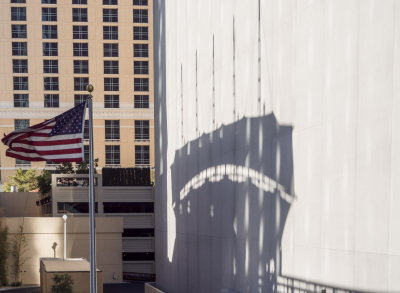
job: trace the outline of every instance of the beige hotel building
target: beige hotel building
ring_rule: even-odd
[[[93,97],[94,105],[94,144],[95,158],[99,158],[99,167],[117,167],[154,166],[154,158],[153,154],[154,138],[153,108],[154,103],[153,82],[153,37],[152,0],[0,0],[0,131],[7,134],[15,129],[27,127],[51,118],[73,107],[88,97],[86,86],[90,82],[94,87]],[[55,169],[53,162],[26,162],[5,156],[6,147],[1,143],[0,150],[0,183],[7,182],[7,176],[12,174],[19,168]]]

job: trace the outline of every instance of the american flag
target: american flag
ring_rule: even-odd
[[[83,149],[83,135],[86,101],[69,110],[53,118],[25,129],[16,130],[2,138],[2,142],[10,148],[6,152],[6,156],[28,161],[41,161],[64,162],[79,162],[83,161],[84,152]]]

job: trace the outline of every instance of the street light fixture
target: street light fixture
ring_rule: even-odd
[[[66,222],[68,217],[65,213],[62,217],[62,218],[64,221],[64,258],[62,259],[66,260],[66,246],[67,242],[66,235]]]

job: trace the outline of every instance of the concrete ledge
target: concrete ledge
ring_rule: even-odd
[[[0,292],[3,293],[40,293],[40,287],[38,286],[28,286],[24,287],[14,287],[0,288]]]
[[[166,292],[162,291],[155,287],[156,285],[156,283],[145,283],[145,293],[164,293]]]

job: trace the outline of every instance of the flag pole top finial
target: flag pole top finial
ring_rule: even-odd
[[[92,93],[94,89],[94,88],[92,84],[88,84],[86,87],[86,90],[90,93]]]

